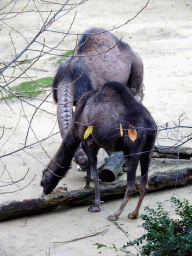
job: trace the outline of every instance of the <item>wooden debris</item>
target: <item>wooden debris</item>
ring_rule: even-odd
[[[4,204],[0,206],[0,221],[3,221],[15,218],[38,214],[51,211],[55,209],[59,206],[67,205],[72,207],[73,206],[86,205],[91,204],[94,200],[94,189],[93,188],[89,189],[82,189],[69,192],[64,192],[57,189],[52,193],[44,198],[32,199],[25,200],[21,201],[13,201],[9,203]],[[185,168],[185,169],[166,171],[168,172],[158,172],[153,175],[149,178],[149,192],[150,192],[185,186],[191,184],[192,184],[192,168]],[[110,183],[101,184],[100,187],[101,200],[105,201],[120,198],[124,196],[126,185],[125,181],[116,182]],[[135,195],[139,195],[139,184],[138,186]]]
[[[159,158],[166,158],[181,159],[185,159],[190,160],[188,159],[192,158],[192,148],[184,147],[180,147],[162,146],[156,146],[153,153],[152,157]]]

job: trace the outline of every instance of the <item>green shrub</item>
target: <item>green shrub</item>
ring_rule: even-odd
[[[127,244],[127,246],[135,244],[135,243],[140,246],[141,255],[149,255],[152,251],[152,255],[157,256],[171,256],[175,255],[186,256],[192,256],[192,206],[189,206],[189,202],[185,199],[182,203],[180,200],[173,197],[172,200],[175,206],[175,211],[179,218],[180,219],[171,219],[166,211],[164,211],[162,205],[158,202],[158,207],[156,211],[146,206],[145,210],[147,214],[141,216],[144,221],[143,227],[148,232],[141,237]]]
[[[114,244],[112,248],[102,244],[96,244],[98,249],[103,247],[113,249],[116,251],[121,251],[126,252],[126,248],[130,246],[138,246],[140,254],[146,256],[146,255],[161,256],[192,256],[192,207],[186,199],[182,202],[174,197],[171,198],[172,202],[175,206],[175,213],[180,218],[176,219],[169,218],[168,212],[164,211],[161,203],[158,203],[157,211],[148,207],[144,208],[147,214],[141,216],[144,221],[143,226],[147,232],[139,238],[129,242],[121,248],[117,248]],[[121,231],[125,233],[125,231],[120,228],[117,223],[114,223]]]

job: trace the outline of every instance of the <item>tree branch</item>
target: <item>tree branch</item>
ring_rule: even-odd
[[[55,209],[60,206],[68,205],[72,207],[75,206],[92,204],[94,199],[94,189],[93,188],[89,189],[82,189],[69,192],[64,192],[58,189],[49,195],[44,198],[32,199],[25,200],[21,201],[14,201],[0,206],[0,221],[4,221],[10,219],[48,212]],[[149,192],[159,191],[172,188],[185,186],[191,184],[192,184],[192,168],[187,168],[178,170],[163,172],[158,172],[151,176],[149,180]],[[126,181],[119,181],[121,182],[107,183],[100,186],[100,190],[101,200],[107,201],[112,200],[123,197],[126,189]],[[139,195],[139,185],[137,185],[137,189],[135,195]]]

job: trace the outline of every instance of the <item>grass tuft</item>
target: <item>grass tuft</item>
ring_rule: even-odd
[[[12,98],[17,96],[22,97],[31,97],[35,96],[40,93],[42,93],[44,92],[44,88],[47,88],[52,86],[53,78],[51,77],[46,77],[37,80],[24,82],[16,86],[11,87],[11,91],[15,94],[10,93],[6,96],[4,97],[5,99]]]
[[[74,50],[70,50],[66,52],[65,53],[62,58],[57,61],[57,65],[58,63],[59,65],[63,62],[67,60],[67,57],[73,55],[74,54]]]

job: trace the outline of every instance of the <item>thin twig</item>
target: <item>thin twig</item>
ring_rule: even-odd
[[[21,52],[17,55],[8,63],[7,64],[7,65],[0,70],[0,73],[2,73],[12,64],[22,56],[25,51],[26,53],[26,51],[36,40],[47,28],[51,26],[51,24],[55,21],[56,17],[64,8],[69,1],[70,0],[67,0],[62,6],[53,16],[53,17],[46,21],[45,22],[39,31],[35,36],[24,48]],[[78,6],[78,4],[75,5]],[[75,8],[74,6],[73,9]],[[81,2],[83,2],[82,0]]]
[[[0,193],[1,194],[8,194],[17,192],[22,190],[29,186],[34,180],[36,176],[35,174],[33,178],[27,185],[26,185],[19,189],[13,191],[9,191]]]
[[[101,231],[88,235],[74,239],[66,241],[56,242],[50,242],[53,243],[54,245],[57,244],[62,244],[60,243],[64,244],[73,242],[78,241],[83,239],[88,238],[99,235],[104,233],[109,229],[104,229],[106,230]]]
[[[14,181],[8,182],[8,184],[5,184],[1,186],[0,184],[0,187],[4,187],[12,185],[18,183],[23,180],[25,179],[29,172],[29,167],[26,173],[21,179]],[[5,183],[5,182],[4,181],[4,183]]]

